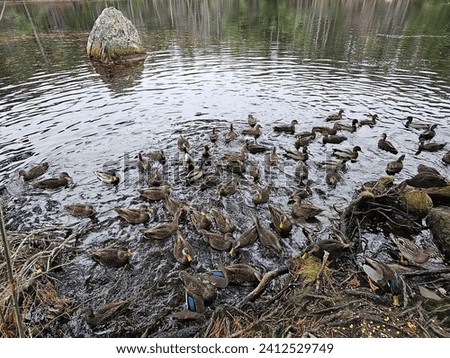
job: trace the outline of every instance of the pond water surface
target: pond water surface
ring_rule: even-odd
[[[365,126],[353,133],[343,132],[349,139],[342,144],[323,146],[321,135],[310,146],[310,178],[314,181],[311,202],[326,209],[318,222],[296,225],[290,238],[282,242],[285,250],[282,259],[264,251],[258,244],[234,257],[209,249],[187,223],[184,229],[200,254],[191,272],[216,268],[220,257],[227,263],[249,262],[263,272],[275,268],[286,258],[302,250],[307,242],[301,227],[310,227],[320,237],[329,237],[330,218],[336,214],[332,206],[344,207],[352,198],[355,188],[384,174],[386,163],[399,157],[377,149],[377,140],[384,132],[405,157],[405,168],[398,176],[399,182],[414,174],[419,163],[430,164],[449,177],[449,168],[440,160],[446,151],[416,153],[419,131],[405,128],[403,124],[407,116],[438,124],[435,142],[447,142],[450,135],[450,6],[447,1],[381,1],[377,0],[307,1],[232,0],[216,1],[149,0],[145,1],[96,1],[7,3],[0,12],[0,184],[8,194],[4,203],[5,221],[9,230],[27,230],[56,225],[82,227],[87,222],[68,216],[63,205],[88,201],[96,206],[100,223],[80,239],[78,255],[64,273],[63,293],[79,306],[87,299],[95,305],[134,295],[145,298],[133,314],[137,321],[132,329],[126,327],[119,333],[135,336],[173,330],[178,326],[170,318],[170,313],[183,308],[183,289],[178,278],[179,268],[171,256],[172,239],[159,243],[142,240],[139,226],[123,225],[112,208],[120,206],[138,206],[143,202],[136,189],[147,185],[135,166],[138,152],[164,149],[168,158],[164,179],[174,185],[173,195],[204,211],[218,205],[231,215],[240,232],[251,224],[250,215],[256,213],[265,224],[269,224],[267,204],[255,209],[251,201],[255,189],[247,174],[241,179],[239,195],[223,199],[210,190],[200,193],[196,187],[185,187],[176,140],[181,133],[191,142],[193,154],[197,159],[213,127],[221,133],[213,159],[219,159],[224,152],[240,150],[246,139],[240,135],[235,142],[225,144],[222,137],[232,122],[239,134],[247,124],[247,114],[253,114],[263,126],[258,143],[277,147],[279,154],[294,144],[294,136],[274,133],[272,125],[298,120],[297,132],[324,125],[328,114],[343,108],[345,125],[368,114],[378,114],[379,122],[372,128]],[[136,25],[149,54],[142,65],[118,73],[101,69],[90,61],[85,52],[86,40],[95,20],[107,4],[115,6]],[[269,170],[264,163],[264,155],[249,155],[263,170],[261,183],[275,182],[271,202],[288,210],[287,197],[299,185],[294,173],[295,162],[282,157],[277,168]],[[18,171],[43,161],[50,162],[47,177],[66,170],[73,179],[73,187],[53,192],[38,191],[19,179]],[[332,146],[352,147],[359,144],[363,151],[356,163],[352,163],[335,189],[330,189],[324,182],[325,173],[316,167],[317,163],[329,159]],[[124,240],[133,252],[132,268],[128,270],[104,270],[94,266],[88,252],[115,240]],[[79,310],[75,310],[72,321],[62,328],[65,336],[92,336],[96,334],[84,324]],[[115,168],[122,180],[116,188],[100,183],[93,171]],[[249,292],[245,287],[221,292],[218,301],[234,302]],[[162,203],[155,203],[159,221],[165,220]],[[107,331],[98,335],[115,335]]]

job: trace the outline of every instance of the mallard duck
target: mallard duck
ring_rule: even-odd
[[[173,314],[172,317],[174,319],[184,321],[190,321],[199,319],[201,317],[205,310],[204,300],[200,296],[194,295],[186,291],[185,295],[186,299],[186,308]]]
[[[312,195],[312,191],[310,187],[313,182],[312,180],[307,180],[305,184],[302,182],[298,189],[295,190],[290,196],[288,202],[288,204],[292,204],[294,201],[295,197],[300,197],[298,198],[304,199]]]
[[[195,296],[199,296],[206,302],[210,302],[215,298],[216,294],[216,288],[213,284],[208,281],[198,279],[184,270],[179,272],[179,278],[183,283],[187,292]]]
[[[249,142],[251,141],[247,139],[245,142],[245,145],[249,153],[250,152],[252,154],[256,154],[265,152],[269,150],[269,148],[265,146],[254,142]]]
[[[173,197],[169,194],[166,194],[165,199],[165,207],[167,214],[173,216],[180,210],[185,213],[188,209],[188,205],[183,201],[179,201]]]
[[[163,181],[163,179],[162,174],[159,168],[152,168],[148,180],[149,185],[152,186],[157,187],[162,185]]]
[[[409,262],[420,265],[426,263],[429,259],[430,255],[423,249],[411,241],[402,237],[393,236],[393,241],[399,250],[402,258],[406,259]]]
[[[419,147],[416,153],[414,154],[417,155],[419,154],[423,151],[435,152],[440,150],[444,148],[446,145],[446,143],[437,143],[433,142],[429,143],[425,143],[425,139],[420,139],[419,143]]]
[[[450,151],[448,152],[447,153],[443,155],[442,160],[444,163],[449,164],[450,164]]]
[[[226,234],[221,233],[213,232],[205,230],[199,230],[199,231],[202,235],[204,239],[213,249],[221,251],[228,251],[232,248],[233,242],[233,237],[231,233],[224,233]]]
[[[255,205],[259,205],[265,203],[267,203],[269,200],[271,190],[272,190],[273,185],[270,181],[267,186],[263,187],[259,187],[256,189],[256,193],[252,196],[252,200]]]
[[[274,146],[269,154],[267,154],[265,160],[266,158],[266,164],[270,166],[276,166],[278,163],[278,156],[276,152],[276,147]]]
[[[259,138],[261,135],[261,130],[262,126],[260,124],[256,124],[255,127],[249,127],[242,130],[241,134],[245,136],[251,136],[255,138],[255,140]]]
[[[254,162],[248,162],[247,167],[248,174],[252,177],[254,182],[258,182],[260,177],[260,169],[258,164]]]
[[[278,232],[281,236],[285,236],[289,235],[293,227],[293,223],[290,217],[281,209],[280,208],[273,205],[269,204],[269,208],[271,219],[272,225],[276,232]]]
[[[223,154],[222,159],[222,160],[227,161],[243,161],[247,159],[248,157],[248,150],[246,145],[244,145],[239,152],[227,152]]]
[[[337,123],[337,129],[340,130],[348,131],[348,132],[352,133],[356,132],[359,122],[357,119],[353,119],[355,120],[352,120],[352,124],[350,125],[346,125],[341,123]]]
[[[332,127],[316,126],[311,129],[313,130],[311,131],[320,133],[323,135],[327,135],[325,134],[332,135],[336,135],[339,125],[339,123],[335,123]]]
[[[417,173],[426,173],[435,175],[440,176],[441,176],[440,172],[436,169],[430,166],[425,165],[423,164],[419,164],[417,167]]]
[[[258,233],[255,225],[251,225],[251,226],[244,230],[235,242],[229,253],[233,255],[236,251],[237,249],[249,246],[255,242],[258,238]]]
[[[170,237],[176,233],[178,229],[179,220],[183,210],[179,209],[175,215],[172,222],[158,225],[154,227],[142,229],[141,231],[144,237],[157,240],[162,240],[166,239]]]
[[[191,206],[189,209],[189,214],[192,225],[198,230],[206,229],[206,230],[210,228],[211,226],[211,222],[208,217],[207,213],[199,211],[193,207]]]
[[[217,188],[216,192],[221,196],[229,196],[234,194],[237,190],[238,181],[236,177],[233,176],[232,179],[231,179],[226,182],[220,184]]]
[[[316,138],[316,132],[314,129],[310,132],[304,132],[299,134],[295,136],[296,138],[294,145],[294,146],[297,150],[301,147],[307,147],[311,142],[313,140]]]
[[[99,249],[91,253],[91,258],[96,262],[104,266],[109,267],[118,268],[123,266],[127,264],[129,260],[132,255],[131,251],[125,247],[108,247]]]
[[[145,188],[137,189],[141,196],[147,200],[152,201],[157,201],[165,199],[166,195],[170,194],[172,188],[168,185],[162,185],[164,186],[157,187]]]
[[[346,161],[348,160],[342,159],[338,160],[330,159],[332,160],[327,160],[317,163],[318,167],[322,168],[326,170],[332,170],[336,169],[337,170],[341,170],[346,171]]]
[[[435,129],[438,125],[436,124],[432,124],[434,125],[429,125],[427,130],[426,130],[419,135],[419,140],[423,139],[426,140],[430,140],[434,138],[436,134]]]
[[[411,128],[420,130],[421,129],[427,129],[430,124],[426,122],[415,119],[411,116],[408,116],[405,123],[403,123],[406,128]]]
[[[332,188],[334,188],[336,187],[338,182],[342,179],[342,177],[337,167],[333,167],[333,168],[327,170],[326,172],[325,181],[328,186]]]
[[[285,149],[285,156],[289,158],[293,159],[297,161],[305,161],[309,159],[309,151],[307,146],[304,146],[301,152],[298,150],[294,148]]]
[[[384,132],[378,142],[378,148],[389,152],[394,154],[398,154],[398,150],[395,147],[390,141],[386,140],[387,136],[386,132],[385,134]]]
[[[190,166],[190,170],[188,172],[185,177],[185,182],[188,184],[193,184],[197,182],[202,179],[205,173],[204,168],[203,170],[204,161],[200,161],[199,165],[195,166]]]
[[[96,175],[98,179],[104,183],[109,184],[116,185],[120,182],[120,178],[117,176],[115,171],[113,170],[109,170],[111,171],[95,171],[95,175]]]
[[[233,124],[231,122],[229,130],[225,135],[225,143],[229,143],[237,138],[237,134],[234,130]]]
[[[104,324],[128,312],[130,307],[131,300],[123,300],[103,305],[94,313],[92,308],[87,308],[83,310],[84,317],[89,327],[94,328],[97,326]]]
[[[58,178],[53,178],[45,179],[34,184],[33,187],[41,189],[54,189],[62,187],[67,187],[72,179],[67,172],[61,172]]]
[[[73,204],[69,205],[65,205],[64,207],[67,212],[71,215],[77,217],[81,217],[92,218],[96,216],[96,211],[92,205],[88,204]]]
[[[209,137],[209,138],[212,143],[216,143],[218,139],[218,134],[216,128],[212,128],[212,131]]]
[[[314,218],[318,215],[324,211],[324,209],[316,206],[310,203],[303,202],[302,198],[296,197],[294,198],[294,202],[292,205],[292,216],[296,218],[304,219],[305,220],[309,220]]]
[[[223,233],[230,233],[234,231],[235,227],[230,218],[224,215],[219,209],[213,208],[210,211],[210,212],[213,218],[218,229]]]
[[[180,135],[177,140],[177,145],[180,151],[185,152],[189,151],[190,147],[190,144],[188,140],[181,134]]]
[[[399,305],[398,301],[398,297],[401,293],[401,291],[396,273],[386,264],[377,260],[365,257],[365,264],[363,265],[363,269],[371,281],[375,283],[379,288],[385,292],[389,292],[393,294],[393,302],[395,306]]]
[[[137,165],[139,172],[144,173],[148,173],[150,166],[148,159],[144,158],[142,153],[141,151],[138,155]]]
[[[285,124],[275,125],[272,129],[276,132],[283,133],[294,134],[295,132],[295,125],[299,124],[297,123],[299,122],[296,119],[292,120],[290,124]]]
[[[225,269],[227,273],[229,283],[244,286],[248,286],[248,285],[252,286],[257,284],[261,281],[262,277],[261,273],[256,269],[250,265],[240,263],[242,264],[234,264],[226,266]]]
[[[445,177],[428,172],[420,172],[416,174],[416,175],[409,179],[405,180],[406,184],[410,186],[421,188],[442,187],[449,185]]]
[[[246,165],[244,161],[240,160],[228,160],[223,163],[222,168],[226,169],[225,170],[234,174],[242,175],[245,173],[246,169]]]
[[[201,184],[199,189],[203,190],[217,186],[221,182],[221,178],[220,173],[221,165],[217,165],[215,169],[214,173],[206,175],[203,176],[203,179]]]
[[[183,151],[183,155],[182,164],[184,168],[188,171],[190,171],[194,169],[194,160],[186,148],[183,148],[182,151]]]
[[[262,245],[267,248],[274,251],[279,254],[282,252],[282,247],[278,235],[273,231],[269,228],[263,227],[260,222],[258,217],[255,215],[251,215],[254,222],[258,236],[259,240],[260,240]]]
[[[214,148],[208,145],[204,145],[204,146],[201,153],[202,158],[204,161],[208,161],[208,160],[214,153]]]
[[[368,115],[369,119],[364,119],[359,121],[358,125],[361,127],[365,125],[368,125],[371,129],[375,125],[378,118],[378,115],[376,114],[372,114],[374,115]]]
[[[147,157],[154,161],[158,161],[160,164],[164,165],[166,162],[166,158],[165,154],[163,150],[160,150],[156,151],[152,151],[145,154]]]
[[[153,209],[144,205],[137,209],[133,208],[130,208],[118,207],[114,209],[120,217],[128,223],[131,224],[141,224],[147,222],[150,218],[149,213],[153,213]]]
[[[300,161],[298,162],[297,162],[294,172],[295,176],[300,179],[301,182],[303,182],[303,180],[307,180],[309,175],[309,167],[305,162],[301,161]]]
[[[18,175],[24,179],[22,180],[28,181],[36,178],[42,175],[48,170],[49,165],[47,162],[43,162],[33,167],[28,170],[23,169],[19,171]]]
[[[333,113],[327,116],[326,121],[337,121],[342,119],[344,111],[345,110],[341,109],[336,113]]]
[[[222,289],[227,287],[229,282],[228,279],[228,275],[223,264],[222,260],[219,260],[218,267],[218,269],[212,270],[205,272],[203,272],[199,274],[199,278],[203,281],[207,281],[209,282],[217,288],[221,288]]]
[[[347,138],[347,137],[340,135],[331,135],[327,134],[323,136],[322,140],[322,144],[332,143],[333,144],[338,144],[348,139]]]
[[[403,168],[403,160],[405,159],[405,155],[401,155],[397,160],[389,162],[386,167],[386,173],[389,175],[393,175],[397,174],[401,172]]]
[[[192,246],[188,241],[182,234],[180,231],[177,231],[176,239],[173,248],[173,255],[177,262],[178,262],[182,265],[188,265],[192,262],[195,255],[194,250]]]
[[[333,151],[331,155],[338,158],[342,160],[350,160],[354,163],[356,161],[358,157],[358,153],[362,151],[360,146],[355,146],[352,148],[332,148],[332,152]]]
[[[257,121],[255,117],[252,114],[248,114],[247,121],[249,126],[251,127],[255,127],[257,123]]]
[[[337,240],[327,239],[312,243],[307,246],[305,250],[305,254],[312,255],[321,259],[322,259],[326,250],[329,253],[328,260],[334,260],[346,255],[349,251],[350,245]]]

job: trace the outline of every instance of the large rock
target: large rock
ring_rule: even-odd
[[[443,206],[441,207],[437,207],[432,209],[427,217],[426,222],[430,229],[432,236],[434,242],[448,260],[450,260],[450,207]]]
[[[113,7],[109,7],[104,9],[95,22],[88,39],[87,44],[87,52],[90,58],[107,64],[114,64],[142,60],[146,57],[146,52],[142,45],[138,32],[134,25],[118,10]]]

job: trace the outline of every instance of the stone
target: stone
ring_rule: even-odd
[[[444,206],[440,206],[432,209],[426,219],[427,226],[428,226],[431,232],[433,241],[442,253],[446,258],[448,260],[450,260],[450,207]]]
[[[113,7],[109,7],[104,9],[95,22],[88,39],[87,44],[87,53],[91,59],[107,64],[117,64],[143,60],[146,56],[146,51],[143,47],[136,27],[118,10]]]

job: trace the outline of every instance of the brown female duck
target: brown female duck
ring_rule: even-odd
[[[298,151],[300,147],[307,147],[316,137],[316,132],[314,128],[311,132],[306,132],[300,133],[295,136],[296,138],[294,145],[294,146]]]
[[[187,239],[184,237],[180,231],[177,231],[176,239],[172,250],[174,258],[182,265],[188,265],[192,262],[195,255],[194,249]]]
[[[147,222],[150,218],[149,213],[153,213],[153,209],[144,205],[139,208],[135,209],[136,208],[129,208],[119,207],[114,209],[117,213],[119,217],[121,217],[125,221],[130,224],[141,224]]]
[[[96,211],[92,205],[88,204],[72,204],[68,205],[63,206],[67,212],[71,215],[77,217],[81,217],[92,218],[96,216]]]
[[[309,151],[307,146],[303,147],[302,151],[300,151],[294,148],[285,149],[285,156],[291,159],[293,159],[297,161],[305,161],[309,159]]]
[[[332,152],[333,151],[331,155],[345,161],[349,160],[353,162],[355,162],[356,161],[358,157],[358,153],[362,151],[360,146],[355,146],[352,148],[332,148]]]
[[[199,211],[193,207],[189,207],[189,214],[192,225],[198,230],[202,230],[203,229],[208,230],[211,226],[211,222],[208,217],[207,213]]]
[[[131,300],[122,300],[119,301],[103,305],[94,313],[92,308],[86,308],[83,312],[85,320],[89,327],[94,328],[97,326],[108,323],[110,321],[128,312],[130,307]]]
[[[231,233],[225,233],[225,234],[203,230],[199,230],[203,237],[206,242],[214,249],[220,251],[228,251],[232,248],[233,242],[233,237]]]
[[[119,184],[120,180],[119,176],[117,176],[115,171],[113,170],[109,170],[111,171],[96,171],[94,172],[97,178],[104,183],[109,184],[115,185]]]
[[[294,198],[294,202],[292,205],[292,216],[296,218],[299,218],[305,220],[309,220],[313,219],[318,215],[324,211],[324,209],[316,206],[310,203],[305,202],[304,203],[300,197],[296,197]]]
[[[444,187],[450,184],[448,182],[444,176],[428,172],[420,172],[416,174],[416,175],[409,179],[405,180],[407,185],[419,188]]]
[[[366,125],[372,128],[374,127],[378,118],[378,115],[376,114],[372,114],[374,115],[368,115],[369,119],[364,119],[359,121],[358,125],[361,127]]]
[[[399,250],[401,255],[401,260],[406,259],[409,263],[420,265],[425,263],[429,260],[430,256],[428,252],[417,245],[413,242],[405,238],[401,237],[395,237],[394,235],[393,240],[395,244]]]
[[[190,144],[188,140],[181,134],[180,134],[177,140],[177,145],[180,151],[185,152],[189,151],[190,147]]]
[[[255,140],[259,138],[261,135],[261,130],[262,126],[260,124],[256,124],[255,127],[249,127],[242,130],[241,134],[245,136],[251,136],[255,138]]]
[[[389,175],[393,175],[397,174],[401,172],[403,168],[403,160],[405,159],[405,155],[401,155],[397,160],[389,162],[386,167],[386,173]]]
[[[385,138],[387,138],[387,134],[385,133],[384,132],[378,142],[378,148],[383,149],[381,150],[387,151],[393,154],[398,154],[398,151],[392,143]]]
[[[257,119],[251,114],[248,114],[247,121],[249,126],[251,127],[255,127],[257,123]]]
[[[284,124],[276,125],[272,128],[275,132],[291,134],[295,134],[295,125],[299,124],[297,123],[299,122],[295,119],[293,120],[292,120],[290,124]]]
[[[159,225],[154,227],[142,229],[141,231],[144,237],[157,240],[162,240],[166,239],[170,237],[176,233],[178,229],[179,220],[183,210],[179,209],[175,215],[172,222],[164,224]]]
[[[35,188],[44,189],[56,189],[62,187],[67,187],[72,179],[67,172],[61,172],[58,178],[53,178],[45,179],[36,183],[33,185]]]
[[[280,255],[282,251],[282,247],[280,243],[280,240],[277,234],[269,228],[263,227],[260,222],[256,215],[251,215],[254,222],[258,236],[259,240],[260,240],[262,245],[268,249],[274,251]]]
[[[248,264],[238,263],[239,264],[234,264],[226,266],[225,269],[228,276],[228,280],[230,284],[234,284],[242,286],[253,286],[257,284],[261,281],[262,276],[260,272],[256,269]]]
[[[348,139],[347,138],[347,137],[340,135],[331,135],[327,134],[323,136],[322,140],[322,144],[332,143],[333,144],[338,144]]]
[[[218,139],[218,134],[216,128],[212,128],[212,131],[209,137],[209,138],[212,143],[216,143]]]
[[[444,163],[449,164],[450,164],[450,151],[448,152],[447,153],[443,155],[442,160]]]
[[[145,154],[145,156],[154,161],[158,161],[161,165],[164,165],[166,162],[166,158],[165,154],[163,150],[159,150],[155,151],[152,151]]]
[[[249,246],[253,244],[258,238],[258,233],[255,225],[252,225],[243,231],[236,241],[231,249],[230,254],[234,254],[235,253],[237,249]]]
[[[437,143],[433,142],[429,143],[425,143],[425,139],[420,139],[419,142],[419,147],[416,153],[414,154],[418,155],[419,154],[423,151],[435,152],[440,150],[444,148],[446,145],[446,143]]]
[[[47,162],[43,162],[33,167],[28,170],[23,169],[19,171],[18,175],[24,179],[22,180],[28,181],[36,178],[42,175],[48,170],[49,165]]]
[[[225,135],[225,143],[229,143],[237,138],[237,134],[234,130],[233,124],[231,122],[229,130]]]
[[[278,156],[276,152],[276,147],[274,146],[271,151],[266,157],[266,164],[270,166],[276,166],[278,162]]]
[[[344,111],[345,110],[341,109],[336,113],[333,113],[327,116],[326,121],[337,121],[342,119]]]
[[[170,194],[172,188],[168,185],[162,185],[164,186],[147,188],[137,189],[141,196],[147,200],[150,201],[157,201],[165,199],[166,195]]]
[[[212,208],[210,211],[211,214],[218,229],[223,233],[230,233],[234,231],[235,227],[230,218],[226,216],[223,212],[216,208]]]
[[[91,258],[96,262],[104,266],[109,267],[118,268],[123,266],[127,264],[129,260],[132,255],[131,251],[124,247],[108,247],[99,249],[91,253]]]
[[[423,132],[419,135],[419,140],[423,139],[426,140],[430,140],[434,138],[436,134],[435,128],[439,125],[436,124],[432,124],[434,125],[429,125],[428,129]]]
[[[148,173],[150,166],[149,162],[147,158],[144,158],[143,154],[141,152],[139,153],[138,154],[137,165],[139,172],[144,173]]]
[[[255,205],[258,205],[269,202],[270,193],[272,189],[273,185],[272,183],[268,183],[268,185],[264,187],[259,187],[256,189],[256,193],[252,196],[252,200]]]
[[[216,287],[210,282],[193,276],[186,271],[179,271],[179,278],[183,283],[187,292],[193,295],[201,297],[205,302],[210,302],[215,298],[216,294]]]
[[[226,182],[220,184],[217,188],[216,192],[221,196],[228,196],[232,195],[237,192],[237,187],[238,181],[237,177],[233,177],[233,178]]]
[[[275,231],[282,236],[288,236],[293,228],[293,223],[291,218],[280,208],[273,205],[269,204],[269,208],[271,219],[272,225]]]
[[[321,259],[323,258],[325,251],[329,253],[328,260],[331,261],[346,255],[349,251],[350,245],[337,240],[327,239],[326,240],[322,240],[311,244],[307,246],[305,250],[305,254],[312,255]]]
[[[352,120],[352,124],[351,125],[347,125],[339,123],[337,125],[337,129],[340,130],[348,131],[348,132],[352,133],[356,132],[359,122],[357,119],[353,119],[355,120]]]

